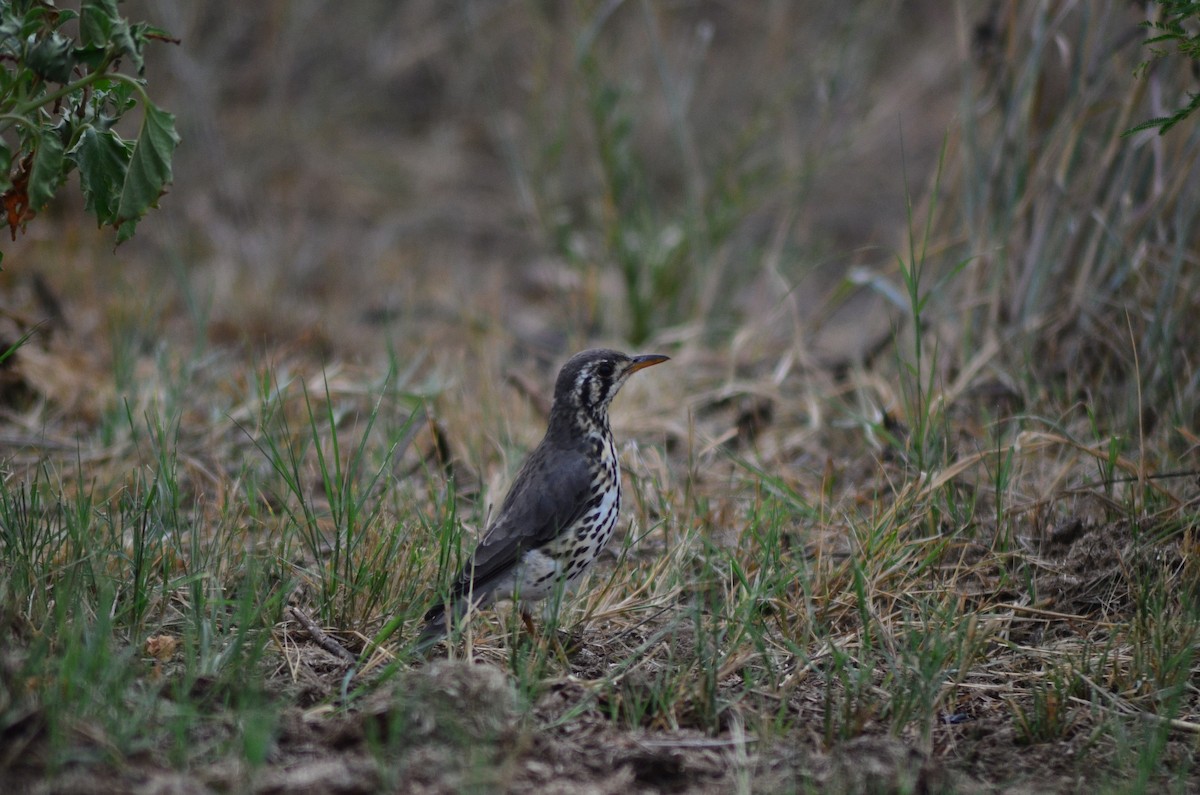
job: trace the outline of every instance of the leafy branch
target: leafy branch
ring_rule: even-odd
[[[131,237],[139,220],[156,204],[172,180],[171,160],[179,139],[174,127],[174,116],[153,104],[144,86],[144,48],[151,41],[178,43],[166,33],[144,23],[130,24],[118,11],[119,0],[82,0],[79,10],[61,9],[47,0],[14,0],[0,4],[0,202],[13,239],[52,199],[71,172],[77,168],[86,209],[102,225],[114,227],[118,244]],[[140,106],[143,116],[135,139],[125,139],[115,128],[128,111]],[[128,63],[134,74],[120,71]]]
[[[1200,21],[1200,3],[1189,0],[1157,0],[1160,7],[1160,19],[1143,22],[1143,26],[1158,33],[1144,41],[1143,45],[1150,48],[1150,57],[1137,66],[1136,73],[1144,76],[1155,62],[1164,58],[1170,53],[1160,45],[1174,42],[1177,53],[1191,60],[1194,71],[1200,63],[1200,33],[1189,33],[1188,26],[1195,28]],[[1188,93],[1189,101],[1169,115],[1150,119],[1139,124],[1124,132],[1125,137],[1142,130],[1157,128],[1162,135],[1200,108],[1200,93]]]

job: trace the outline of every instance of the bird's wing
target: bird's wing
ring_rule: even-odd
[[[472,590],[478,598],[482,595],[517,562],[525,551],[538,548],[555,538],[560,530],[574,523],[584,512],[593,479],[587,460],[583,455],[572,451],[558,450],[554,456],[533,454],[520,471],[504,501],[497,516],[468,562],[454,589],[456,597]]]

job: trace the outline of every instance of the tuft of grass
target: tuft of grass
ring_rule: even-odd
[[[323,413],[312,399],[305,384],[301,384],[306,432],[293,431],[279,384],[271,385],[268,375],[259,380],[264,388],[254,443],[280,481],[284,496],[283,556],[292,556],[288,545],[293,539],[301,545],[299,553],[316,565],[301,574],[316,586],[318,611],[323,620],[335,625],[355,622],[375,614],[392,602],[390,563],[411,545],[408,528],[398,523],[387,526],[381,494],[396,465],[396,458],[411,441],[422,414],[415,408],[419,398],[392,391],[393,372],[384,378],[378,395],[362,422],[357,441],[348,452],[342,450],[341,427],[345,424],[358,425],[358,417],[351,413],[341,414],[327,377],[323,377]],[[389,428],[382,450],[372,444],[385,398],[413,406],[401,424]],[[317,490],[310,487],[310,476],[316,475]]]
[[[1055,668],[1043,681],[1035,682],[1028,690],[1026,705],[1014,702],[1013,711],[1018,743],[1025,745],[1057,741],[1066,738],[1075,725],[1076,715],[1070,699],[1082,691],[1081,683],[1076,675],[1069,669]]]

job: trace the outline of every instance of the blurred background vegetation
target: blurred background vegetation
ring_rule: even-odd
[[[961,54],[969,49],[973,21],[938,4],[863,3],[825,7],[819,4],[418,2],[345,7],[321,2],[234,4],[126,3],[125,12],[171,30],[184,44],[152,48],[148,70],[161,104],[176,112],[184,144],[177,153],[175,187],[146,233],[111,257],[68,198],[36,242],[20,242],[14,276],[37,270],[54,282],[54,269],[36,267],[38,246],[60,244],[67,230],[92,257],[145,265],[152,280],[178,268],[211,305],[216,325],[246,340],[307,330],[330,338],[357,331],[376,341],[382,329],[436,341],[437,319],[470,319],[521,344],[562,350],[563,337],[645,339],[665,329],[687,327],[722,340],[783,301],[821,307],[829,281],[805,282],[817,270],[839,275],[851,264],[885,265],[902,235],[905,189],[902,156],[919,195],[960,102]]]
[[[989,365],[1016,392],[1060,390],[1066,400],[1100,388],[1121,404],[1126,428],[1140,387],[1142,414],[1196,427],[1190,312],[1195,306],[1194,134],[1185,126],[1166,137],[1117,134],[1174,107],[1193,79],[1181,64],[1164,60],[1139,79],[1145,7],[1124,2],[1009,4],[763,2],[413,2],[354,6],[302,0],[248,4],[127,3],[124,12],[163,27],[183,42],[151,48],[148,70],[161,104],[179,115],[175,187],[137,240],[113,253],[68,197],[9,256],[9,288],[36,274],[65,296],[87,284],[104,294],[113,283],[149,286],[169,300],[150,311],[169,324],[173,301],[187,301],[216,339],[253,345],[292,339],[341,355],[371,357],[398,339],[430,351],[466,344],[465,330],[552,357],[587,340],[691,340],[733,348],[748,364],[787,349],[810,363],[843,366],[877,355],[910,308],[897,259],[928,220],[927,287],[939,286],[922,332],[935,335],[945,367],[962,369],[987,345],[999,348]]]

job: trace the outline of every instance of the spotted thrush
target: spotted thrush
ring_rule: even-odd
[[[417,648],[428,648],[445,635],[453,620],[463,617],[470,606],[485,607],[500,599],[518,598],[527,628],[531,625],[526,605],[549,597],[558,587],[576,582],[604,549],[616,526],[621,500],[620,468],[608,416],[608,405],[632,373],[669,360],[663,355],[630,356],[613,350],[593,349],[574,355],[558,373],[548,428],[544,438],[524,462],[498,512],[460,574],[446,600],[428,609]]]

